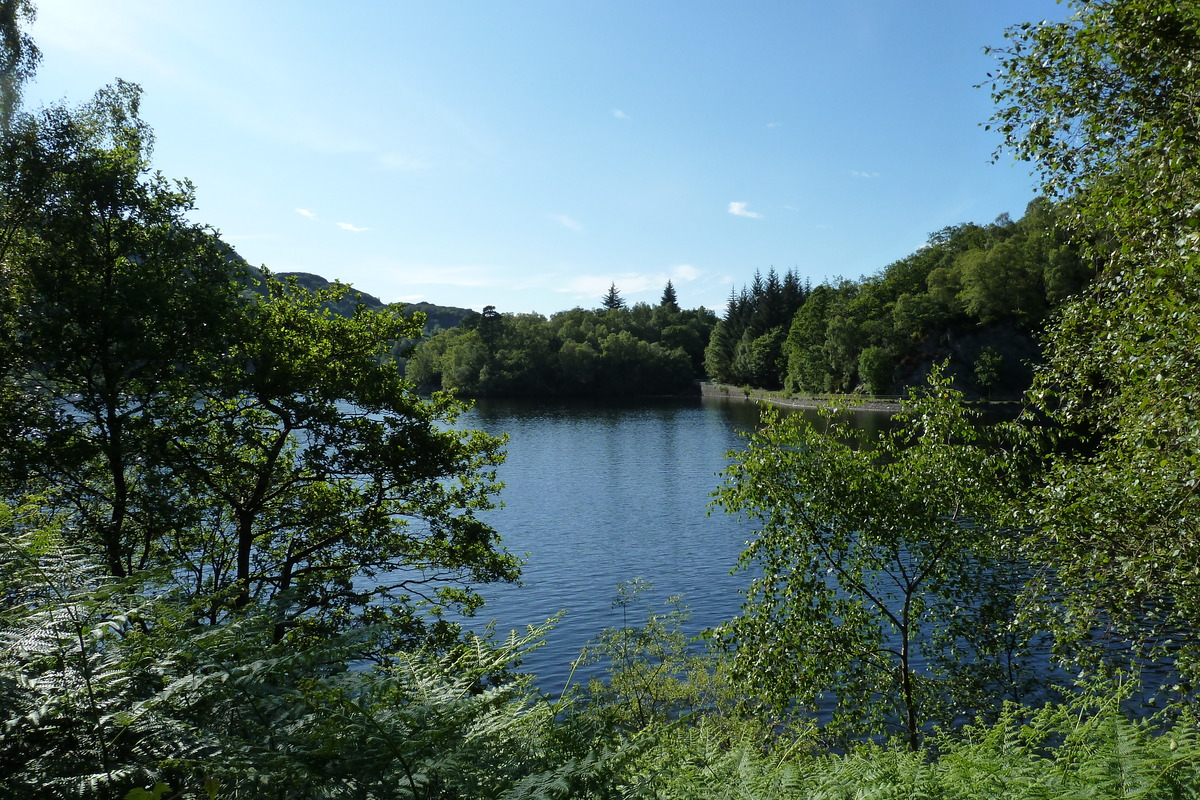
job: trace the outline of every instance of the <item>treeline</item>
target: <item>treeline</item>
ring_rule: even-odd
[[[739,294],[731,290],[724,316],[715,326],[705,352],[705,368],[709,378],[717,382],[743,384],[766,388],[776,388],[788,325],[812,291],[811,284],[801,284],[795,270],[789,270],[781,279],[772,267],[765,278],[757,271],[750,287],[743,287]]]
[[[501,314],[489,305],[480,313],[469,313],[456,328],[445,330],[420,343],[409,357],[405,375],[422,388],[453,390],[461,396],[620,396],[679,394],[691,389],[695,381],[703,377],[703,352],[717,317],[707,309],[683,310],[677,304],[674,287],[668,282],[658,306],[641,303],[628,307],[613,286],[600,309],[575,308],[546,317],[536,314]]]
[[[945,228],[932,235],[926,246],[873,276],[800,287],[790,273],[781,282],[772,271],[730,298],[725,314],[713,331],[705,359],[709,377],[717,382],[809,393],[866,391],[886,395],[923,382],[930,365],[950,357],[950,373],[962,388],[980,395],[996,393],[1014,396],[1028,386],[1032,373],[1028,363],[1036,358],[1035,336],[1052,311],[1087,284],[1092,272],[1059,225],[1058,211],[1046,200],[1034,200],[1018,222],[1004,215],[989,225],[967,223]]]
[[[463,315],[458,326],[429,332],[410,354],[406,375],[424,389],[454,390],[461,396],[620,396],[682,393],[699,380],[799,393],[848,393],[893,394],[923,383],[932,365],[949,359],[947,371],[958,387],[975,396],[1015,398],[1029,386],[1038,356],[1037,335],[1055,309],[1086,285],[1094,273],[1063,231],[1055,205],[1041,198],[1030,203],[1023,218],[1013,222],[1006,214],[986,226],[967,222],[934,232],[925,247],[869,277],[811,285],[794,271],[755,273],[752,284],[731,292],[721,318],[705,308],[681,310],[669,282],[658,305],[626,305],[614,284],[598,309],[577,308],[551,315],[497,313],[493,307]]]
[[[483,584],[518,580],[520,565],[480,514],[495,507],[503,440],[454,427],[461,405],[443,393],[422,397],[398,374],[391,348],[421,326],[390,308],[331,315],[345,289],[313,293],[266,275],[253,297],[207,228],[191,223],[192,191],[152,170],[137,88],[120,82],[85,105],[22,113],[14,100],[37,60],[23,29],[33,4],[0,3],[0,130],[0,697],[0,797],[196,800],[203,798],[422,798],[999,797],[1180,798],[1200,794],[1200,581],[1200,315],[1200,146],[1194,128],[1200,7],[1138,0],[1077,2],[1073,21],[1016,27],[998,61],[995,120],[1008,147],[1037,166],[1079,251],[1033,225],[982,247],[918,252],[912,275],[890,311],[925,297],[974,323],[1033,330],[1092,263],[1100,274],[1046,319],[1044,358],[1022,417],[987,427],[937,369],[874,448],[851,447],[842,427],[768,413],[727,469],[715,503],[759,524],[739,563],[752,578],[740,613],[701,643],[684,636],[685,607],[643,608],[635,585],[618,593],[624,626],[604,632],[584,655],[605,677],[552,698],[535,691],[519,663],[547,627],[505,640],[464,634],[449,612],[473,613]],[[1049,641],[1063,696],[1033,693],[1024,679]],[[566,313],[583,327],[655,314],[622,307],[614,286],[601,311]],[[504,316],[479,314],[458,336],[496,325],[488,357],[503,366]],[[1143,665],[1164,674],[1147,707],[1133,707]],[[1018,268],[989,285],[974,269],[989,260]],[[994,304],[1002,316],[984,321],[985,298],[1013,292],[1024,301]],[[847,307],[872,293],[863,282]]]

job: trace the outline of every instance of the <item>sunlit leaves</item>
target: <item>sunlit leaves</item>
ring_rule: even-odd
[[[914,748],[927,725],[944,713],[954,714],[954,693],[968,688],[947,679],[948,667],[963,659],[998,657],[970,629],[986,598],[1012,590],[990,580],[1012,568],[1000,557],[1000,531],[990,529],[991,503],[1000,469],[957,394],[935,373],[928,394],[910,400],[899,426],[876,443],[857,446],[853,431],[833,421],[820,431],[799,416],[783,416],[768,410],[745,451],[736,454],[716,501],[724,508],[760,522],[761,530],[745,551],[739,564],[755,574],[740,616],[720,630],[734,651],[736,676],[782,713],[825,709],[832,714],[832,732],[901,732]],[[1024,648],[1020,637],[993,646]],[[934,634],[937,627],[956,632],[948,638]],[[1015,691],[1001,682],[993,691]]]
[[[1200,608],[1199,554],[1196,550],[1197,433],[1200,429],[1197,303],[1196,195],[1200,185],[1200,76],[1195,59],[1200,47],[1200,9],[1195,4],[1145,0],[1072,3],[1074,14],[1068,22],[1031,24],[1009,31],[1007,45],[996,50],[1001,65],[993,95],[999,106],[993,121],[1016,157],[1029,161],[1042,177],[1045,191],[1064,200],[1072,227],[1101,271],[1101,282],[1066,308],[1047,339],[1047,363],[1031,396],[1039,412],[1058,426],[1047,468],[1028,505],[1039,532],[1029,543],[1075,590],[1065,596],[1066,614],[1080,636],[1107,626],[1143,644],[1169,641],[1182,669],[1195,674],[1194,620]]]

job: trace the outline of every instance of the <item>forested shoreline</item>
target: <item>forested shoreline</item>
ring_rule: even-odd
[[[433,331],[422,314],[366,303],[348,287],[247,269],[206,226],[192,222],[194,188],[155,171],[139,87],[118,80],[86,102],[26,110],[19,98],[40,57],[28,31],[33,2],[0,3],[0,271],[0,797],[246,798],[1185,797],[1200,795],[1200,723],[1196,717],[1200,600],[1200,117],[1200,7],[1149,0],[1073,1],[1068,22],[1024,23],[1007,31],[988,82],[1001,149],[1036,169],[1044,196],[1020,220],[955,226],[874,277],[810,287],[772,270],[732,297],[723,315],[682,309],[669,282],[658,305],[626,306],[615,283],[598,308],[542,315],[467,314],[458,325]],[[755,522],[739,567],[750,580],[741,612],[696,642],[685,636],[686,606],[646,607],[638,582],[618,588],[623,624],[605,631],[581,655],[605,675],[553,697],[536,690],[520,662],[555,623],[532,620],[525,634],[473,636],[451,620],[481,610],[480,587],[520,580],[520,562],[482,515],[500,503],[504,437],[456,428],[465,395],[670,393],[703,375],[789,391],[877,392],[911,387],[894,426],[864,448],[832,415],[818,425],[768,411],[714,486],[713,509]],[[1013,393],[1028,383],[1018,419],[982,426],[968,396]],[[1031,373],[1015,370],[1017,355],[969,332],[1039,342]],[[1167,672],[1150,707],[1128,707],[1144,666]],[[1039,651],[1051,651],[1059,677],[1038,673]]]
[[[419,343],[407,361],[406,376],[421,388],[453,391],[464,397],[497,396],[601,396],[672,395],[692,391],[694,382],[703,377],[703,353],[717,316],[707,309],[681,310],[672,285],[669,281],[657,306],[640,303],[628,308],[614,285],[602,308],[591,310],[576,308],[546,317],[536,314],[501,314],[492,307],[467,315],[459,325]]]
[[[956,386],[976,397],[1016,400],[1030,387],[1044,327],[1067,300],[1087,287],[1095,272],[1060,224],[1061,211],[1045,199],[1033,201],[1018,221],[1004,216],[989,224],[961,223],[933,233],[925,247],[869,276],[810,284],[790,269],[781,276],[772,268],[730,295],[720,319],[708,309],[680,310],[674,287],[668,284],[659,303],[626,306],[614,284],[598,309],[577,308],[551,315],[497,313],[493,307],[464,318],[459,329],[448,329],[416,344],[407,373],[421,387],[456,391],[463,396],[621,396],[683,393],[697,380],[791,393],[894,395],[923,384],[932,366],[947,360]]]

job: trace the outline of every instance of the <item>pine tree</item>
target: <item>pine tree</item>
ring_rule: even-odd
[[[680,309],[677,300],[677,296],[672,282],[669,279],[663,291],[659,306],[673,312],[678,312]]]
[[[610,288],[607,294],[602,300],[602,307],[607,310],[621,309],[626,307],[626,303],[620,295],[615,283],[610,284]]]

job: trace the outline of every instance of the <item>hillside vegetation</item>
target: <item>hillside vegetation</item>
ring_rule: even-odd
[[[1059,224],[1060,213],[1046,200],[1036,200],[1015,223],[1005,215],[988,225],[965,223],[933,233],[926,246],[869,277],[799,286],[791,272],[781,281],[773,270],[729,298],[725,313],[714,330],[704,356],[708,377],[717,382],[806,393],[865,391],[872,394],[894,394],[923,383],[933,364],[949,360],[948,372],[964,390],[982,396],[1013,399],[1029,386],[1039,351],[1038,336],[1057,308],[1087,285],[1094,272]]]
[[[707,309],[681,310],[674,298],[673,288],[669,285],[657,307],[642,303],[627,308],[615,291],[609,307],[592,310],[577,308],[552,315],[549,319],[537,314],[500,314],[489,306],[480,314],[469,314],[458,328],[443,331],[418,346],[408,362],[407,376],[421,387],[452,390],[461,396],[612,396],[681,394],[693,390],[694,382],[702,377],[703,350],[717,317]]]
[[[408,372],[435,387],[426,394],[400,372],[397,344],[423,336],[421,320],[314,277],[249,274],[207,228],[192,222],[193,188],[154,171],[138,87],[119,80],[82,104],[23,110],[19,93],[39,62],[26,30],[33,2],[0,3],[0,643],[0,798],[437,798],[1185,798],[1200,795],[1200,296],[1200,5],[1149,0],[1077,0],[1066,23],[1027,23],[1007,31],[991,89],[1001,146],[1037,169],[1045,196],[1019,220],[953,227],[876,277],[812,288],[769,273],[715,314],[681,310],[669,283],[658,306],[625,307],[615,285],[598,308],[549,317],[472,313],[417,348]],[[739,615],[693,642],[684,605],[647,606],[640,582],[618,588],[623,624],[601,634],[580,656],[602,675],[553,697],[536,691],[520,664],[557,620],[506,636],[472,636],[452,620],[479,611],[481,586],[520,580],[520,564],[482,514],[498,505],[504,439],[456,427],[464,405],[438,386],[465,393],[671,391],[707,365],[718,376],[808,390],[915,385],[888,432],[862,447],[829,411],[820,422],[767,412],[719,479],[713,506],[757,525],[740,562],[750,581]],[[1010,352],[994,342],[1033,335],[1042,345],[1019,419],[984,426],[966,393],[1012,391]]]

